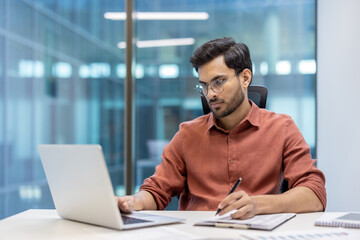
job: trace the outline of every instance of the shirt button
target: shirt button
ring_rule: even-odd
[[[231,159],[230,162],[230,164],[233,164],[234,160]]]
[[[233,133],[232,135],[231,133],[230,138],[232,138],[233,140],[234,136]]]

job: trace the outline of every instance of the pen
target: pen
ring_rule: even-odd
[[[228,194],[229,195],[235,191],[240,184],[242,180],[242,178],[239,178],[233,187]],[[216,213],[215,216],[222,210],[219,208]]]

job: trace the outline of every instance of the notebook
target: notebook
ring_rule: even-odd
[[[317,226],[337,227],[352,228],[360,228],[360,213],[358,212],[345,213],[333,212],[325,212],[320,218],[316,220],[314,224]]]
[[[215,216],[212,218],[196,223],[195,226],[210,226],[230,228],[249,229],[268,230],[272,230],[283,223],[297,215],[294,213],[271,214],[261,215],[257,215],[249,219],[242,220],[232,219],[231,216],[237,210],[233,210],[221,216]]]
[[[106,227],[121,230],[173,223],[183,221],[183,219],[143,213],[144,212],[134,212],[130,214],[121,214],[118,208],[114,195],[113,189],[101,146],[99,145],[39,145],[38,147],[41,159],[57,213],[63,218]]]

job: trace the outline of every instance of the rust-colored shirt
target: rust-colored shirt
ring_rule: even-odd
[[[171,141],[164,149],[162,156],[162,161],[157,167],[154,175],[146,179],[140,189],[150,192],[154,197],[159,210],[164,209],[170,201],[172,196],[179,196],[179,210],[216,210],[219,202],[226,196],[238,178],[242,177],[242,181],[237,190],[243,190],[250,195],[273,194],[279,194],[283,178],[287,180],[290,188],[304,186],[312,189],[321,201],[325,210],[326,202],[325,177],[321,171],[314,166],[315,161],[311,159],[310,149],[294,122],[289,116],[282,114],[276,114],[265,109],[261,109],[251,102],[252,106],[247,116],[232,131],[226,131],[219,127],[212,113],[202,116],[191,121],[182,123],[179,130]]]

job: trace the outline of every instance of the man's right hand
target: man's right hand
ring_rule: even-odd
[[[116,197],[115,197],[117,201],[119,209],[123,212],[128,213],[133,212],[131,211],[135,210],[135,196],[131,195],[132,196]]]
[[[145,191],[141,191],[133,195],[126,196],[120,197],[115,197],[119,208],[122,212],[130,213],[130,212],[138,210],[156,210],[157,206],[155,201],[153,197],[149,192]]]

